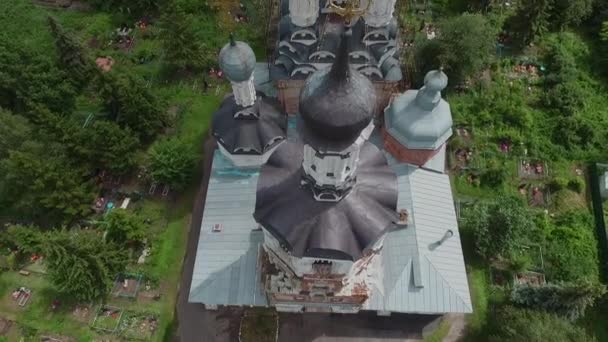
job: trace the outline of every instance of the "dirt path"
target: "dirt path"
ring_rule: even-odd
[[[442,342],[457,342],[462,341],[465,335],[466,329],[466,318],[464,314],[450,314],[447,318],[450,325],[450,329]]]

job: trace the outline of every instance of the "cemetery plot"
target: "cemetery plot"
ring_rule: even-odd
[[[525,179],[541,179],[545,178],[548,174],[548,169],[546,163],[537,160],[535,161],[525,160],[521,160],[518,166],[518,174],[520,178]]]
[[[147,341],[151,339],[155,333],[158,327],[158,317],[154,314],[131,312],[126,312],[122,317],[119,328],[120,335],[125,338],[135,340],[143,340]]]
[[[136,298],[139,290],[142,278],[142,274],[120,274],[116,277],[112,291],[112,296],[117,297]]]
[[[92,323],[92,328],[97,330],[115,333],[119,326],[119,324],[123,314],[123,309],[115,307],[104,305],[100,305],[95,318]]]

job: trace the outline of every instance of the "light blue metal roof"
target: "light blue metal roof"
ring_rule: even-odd
[[[472,306],[454,207],[449,179],[447,175],[414,167],[406,164],[392,165],[398,176],[399,195],[398,208],[409,210],[409,227],[390,232],[386,238],[382,254],[384,269],[384,289],[375,289],[365,309],[396,312],[433,314],[446,313],[472,313]],[[440,245],[438,243],[449,228],[455,234]]]
[[[452,135],[452,119],[450,107],[448,103],[442,99],[439,99],[432,109],[423,108],[420,98],[425,99],[422,92],[427,92],[423,89],[419,90],[410,90],[395,97],[385,112],[385,127],[389,134],[396,139],[403,145],[411,149],[436,149],[446,142],[448,138]]]
[[[267,301],[258,277],[258,255],[262,247],[263,235],[262,231],[252,231],[257,225],[252,216],[255,205],[255,196],[259,172],[238,170],[217,151],[214,155],[211,177],[208,188],[193,276],[189,297],[189,302],[220,305],[242,305],[265,306]],[[216,224],[222,224],[222,232],[213,232],[212,227]]]

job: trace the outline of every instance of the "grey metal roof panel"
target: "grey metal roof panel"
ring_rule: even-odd
[[[250,109],[260,117],[256,119],[240,119],[234,118],[234,115],[243,108],[237,105],[233,95],[226,98],[222,103],[219,109],[213,115],[213,123],[212,128],[213,134],[224,148],[231,153],[239,154],[239,149],[243,149],[247,150],[251,149],[255,150],[257,154],[262,154],[281,140],[273,140],[286,137],[287,115],[283,112],[282,107],[278,101],[274,98],[266,97],[263,93],[259,92],[255,104]]]
[[[335,252],[337,257],[355,260],[391,227],[396,218],[396,203],[397,199],[395,175],[387,164],[383,154],[372,144],[366,143],[362,146],[358,167],[357,182],[349,194],[340,202],[317,202],[308,188],[301,187],[302,171],[301,167],[303,148],[302,144],[288,141],[280,146],[273,154],[266,165],[262,167],[258,187],[254,217],[296,256],[300,257],[304,256],[321,257],[320,253]]]

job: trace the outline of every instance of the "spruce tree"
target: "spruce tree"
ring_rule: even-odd
[[[73,35],[59,24],[55,18],[49,16],[48,19],[49,28],[54,38],[57,51],[59,55],[59,60],[61,65],[66,71],[70,73],[71,77],[76,84],[80,86],[84,85],[87,81],[91,72],[91,64],[86,55],[83,47]]]

